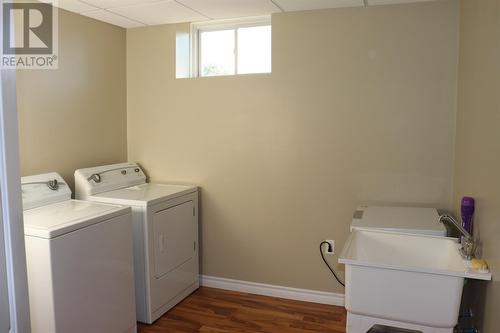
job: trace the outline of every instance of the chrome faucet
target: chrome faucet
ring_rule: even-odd
[[[448,222],[455,226],[456,228],[462,235],[460,242],[461,243],[460,254],[467,260],[471,260],[474,254],[475,248],[474,240],[471,234],[455,219],[450,215],[444,214],[439,217],[438,221],[441,223]]]

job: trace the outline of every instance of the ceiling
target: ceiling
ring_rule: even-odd
[[[344,7],[355,7],[367,5],[380,5],[427,1],[433,0],[57,0],[57,7],[115,25],[126,28],[132,28],[144,26],[185,22],[204,21],[214,19],[221,19],[265,15],[273,13]],[[43,2],[52,2],[52,0],[39,0]]]

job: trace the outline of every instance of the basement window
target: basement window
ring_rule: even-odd
[[[205,23],[193,24],[191,36],[192,43],[191,66],[192,70],[191,77],[201,77],[248,74],[265,73],[271,73],[271,21],[270,16],[255,18],[218,21],[212,21]]]

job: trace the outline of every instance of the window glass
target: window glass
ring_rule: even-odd
[[[263,73],[267,73],[271,72],[271,26],[257,26],[255,27],[250,27],[238,28],[237,33],[238,48],[237,55],[237,74]]]
[[[201,31],[199,36],[200,58],[200,76],[233,75],[235,74],[235,29],[231,30],[207,31]]]

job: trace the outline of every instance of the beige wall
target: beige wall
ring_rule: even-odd
[[[484,257],[489,260],[492,269],[494,282],[488,284],[486,291],[486,308],[484,312],[484,332],[489,333],[498,332],[500,325],[499,311],[500,307],[500,0],[461,0],[460,57],[456,148],[454,202],[458,205],[462,196],[469,195],[476,197],[475,233],[482,240]],[[459,215],[459,206],[455,210]]]
[[[52,171],[60,172],[64,178],[72,184],[74,170],[78,168],[126,160],[126,34],[124,29],[64,11],[59,11],[59,70],[34,70],[18,71],[17,80],[18,107],[20,127],[20,138],[22,175],[34,174]]]
[[[188,29],[187,25],[171,25],[132,29],[127,32],[128,159],[141,162],[153,180],[195,183],[202,187],[202,272],[209,275],[296,287],[342,292],[319,258],[318,245],[322,239],[336,239],[339,253],[348,234],[351,215],[356,205],[367,202],[405,203],[450,207],[455,119],[456,75],[458,44],[458,3],[452,0],[409,5],[343,9],[273,15],[273,74],[267,75],[175,80],[175,31]]]

